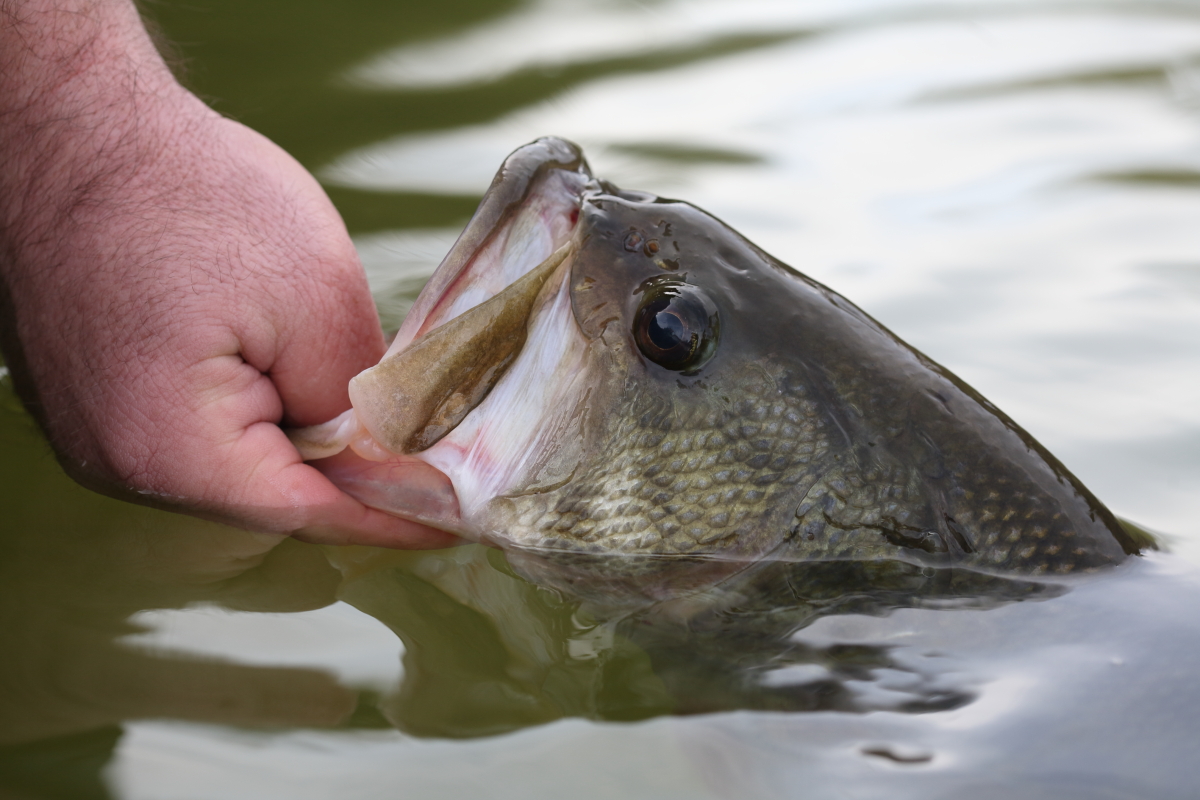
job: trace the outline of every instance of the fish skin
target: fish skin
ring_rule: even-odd
[[[547,482],[533,475],[517,480],[466,522],[486,541],[529,551],[562,567],[609,555],[627,556],[624,577],[635,583],[669,564],[708,562],[707,575],[723,573],[712,561],[901,561],[1036,576],[1088,571],[1118,563],[1139,549],[1110,512],[1038,442],[962,381],[905,343],[845,298],[762,251],[722,222],[694,206],[594,180],[582,190],[569,275],[573,320],[587,342],[588,376],[595,386],[575,410],[576,432],[558,467],[563,480]],[[697,286],[719,309],[720,337],[711,359],[692,373],[667,370],[642,355],[632,335],[633,321],[647,288],[665,280]],[[491,190],[522,197],[525,190],[504,185],[504,174],[535,175],[553,166],[546,159],[586,172],[580,149],[562,140],[540,140],[510,156]]]

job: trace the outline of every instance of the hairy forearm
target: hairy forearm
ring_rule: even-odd
[[[0,182],[0,263],[2,344],[19,394],[41,424],[67,470],[84,483],[111,491],[188,496],[201,490],[174,486],[160,475],[182,463],[155,464],[155,454],[179,448],[187,419],[194,419],[205,399],[200,391],[184,391],[185,372],[242,350],[238,328],[252,324],[253,311],[236,312],[239,296],[221,281],[213,245],[224,234],[231,249],[245,244],[246,231],[230,223],[229,213],[247,215],[246,198],[220,205],[222,187],[251,153],[228,151],[229,124],[178,85],[154,47],[131,0],[1,0],[0,152],[7,154]],[[196,299],[221,294],[227,299],[207,306]],[[271,368],[269,357],[258,366],[264,372]]]
[[[142,25],[136,9],[130,0],[0,0],[0,90],[6,111],[68,100],[70,104],[89,93],[93,96],[108,95],[110,76],[143,69],[146,78],[155,78],[155,69],[161,63]]]
[[[170,123],[171,111],[189,103],[190,96],[178,86],[151,42],[131,1],[119,0],[0,0],[0,151],[5,154],[6,169],[0,179],[0,219],[10,244],[16,229],[68,213],[72,204],[83,201],[89,187],[104,175],[111,181],[127,180],[134,174],[152,127]]]
[[[106,316],[125,313],[147,264],[146,258],[122,258],[119,250],[158,234],[142,223],[158,188],[144,184],[162,179],[162,170],[153,168],[165,141],[178,138],[183,129],[215,115],[179,86],[153,46],[130,0],[0,0],[0,146],[6,168],[0,173],[0,280],[3,292],[3,349],[24,400],[55,440],[73,436],[73,423],[47,419],[49,413],[70,414],[75,407],[95,399],[91,389],[38,373],[62,365],[25,357],[25,343],[76,323],[80,315]],[[101,274],[115,290],[100,297],[88,283]],[[45,392],[59,392],[58,402],[45,402]]]

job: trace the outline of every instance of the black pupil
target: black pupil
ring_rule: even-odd
[[[655,313],[648,326],[648,336],[655,345],[663,350],[670,350],[685,344],[690,344],[691,336],[686,325],[669,307],[669,300],[660,301],[663,306],[668,306]]]
[[[715,307],[699,288],[688,285],[674,285],[667,287],[652,287],[650,296],[638,310],[633,329],[635,341],[641,353],[651,361],[669,370],[681,371],[698,369],[712,356],[719,331]]]

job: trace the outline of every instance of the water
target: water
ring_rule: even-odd
[[[1165,534],[1171,550],[1031,597],[945,597],[918,607],[834,607],[802,619],[796,610],[621,620],[520,580],[495,553],[472,547],[434,555],[319,549],[100,499],[68,482],[4,385],[0,399],[0,596],[5,656],[0,667],[0,787],[11,796],[64,798],[483,797],[1190,798],[1200,702],[1192,677],[1200,645],[1200,531],[1193,511],[1200,484],[1200,3],[734,2],[730,0],[406,4],[213,1],[152,9],[190,62],[190,83],[218,106],[275,138],[322,178],[356,238],[386,325],[394,329],[509,150],[541,134],[561,134],[582,144],[598,176],[703,206],[785,261],[833,287],[988,396],[1056,454],[1117,514]]]

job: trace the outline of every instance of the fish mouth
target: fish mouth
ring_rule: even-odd
[[[435,445],[483,401],[507,371],[525,344],[530,318],[546,285],[572,256],[583,188],[593,179],[578,146],[560,139],[545,137],[519,149],[506,159],[475,215],[421,293],[381,362],[352,379],[348,391],[360,424],[388,453],[417,454]]]
[[[377,462],[428,450],[450,432],[490,393],[523,348],[531,315],[548,280],[569,268],[584,189],[594,181],[580,147],[565,140],[548,136],[519,148],[505,160],[468,225],[424,287],[380,363],[353,378],[348,388],[353,408],[326,423],[286,432],[305,461],[330,458],[349,446],[359,457]]]
[[[418,453],[433,446],[463,421],[500,381],[526,342],[529,318],[537,300],[549,279],[574,251],[570,241],[504,289],[473,308],[458,314],[421,334],[415,341],[354,378],[350,385],[350,398],[363,425],[384,448],[393,453]]]

